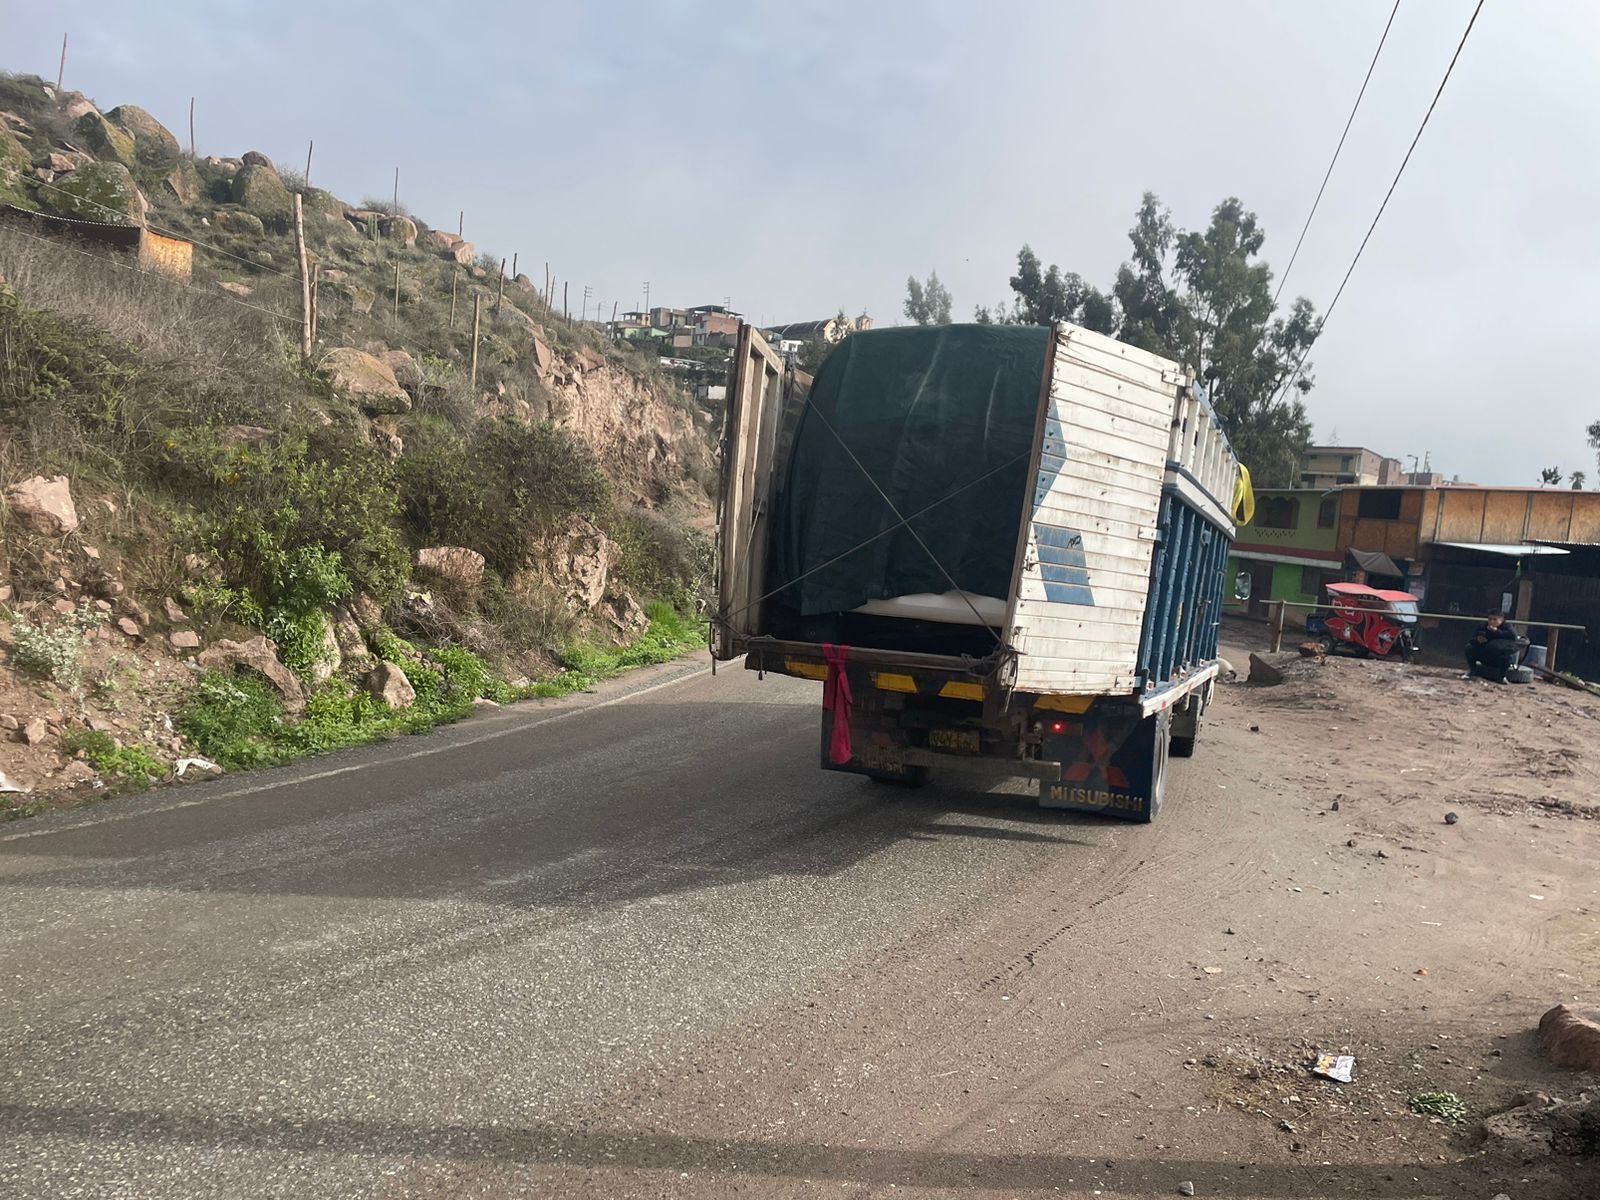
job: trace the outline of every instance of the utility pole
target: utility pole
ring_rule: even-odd
[[[479,337],[481,292],[474,292],[474,301],[469,378],[470,385],[475,391],[478,369]]]
[[[650,281],[644,281],[643,285],[644,305],[644,311],[647,317],[650,310]]]
[[[294,192],[293,197],[294,228],[301,286],[302,303],[301,338],[301,355],[303,363],[309,364],[311,357],[312,331],[312,301],[302,214],[302,197],[300,192]]]
[[[67,53],[68,35],[64,32],[60,58],[56,88],[58,95],[58,99],[63,86],[65,62]]]
[[[582,293],[582,302],[580,318],[580,322],[586,319],[588,302],[593,290],[590,285],[584,285]]]

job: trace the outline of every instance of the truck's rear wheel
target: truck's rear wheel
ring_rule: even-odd
[[[1153,743],[1149,802],[1143,813],[1137,819],[1142,823],[1152,823],[1159,814],[1164,798],[1164,791],[1168,770],[1169,748],[1173,740],[1170,736],[1170,713],[1162,712],[1145,719],[1140,732],[1141,737],[1149,737]]]

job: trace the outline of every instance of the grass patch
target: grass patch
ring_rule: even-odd
[[[167,773],[167,765],[141,746],[118,746],[111,734],[89,729],[72,729],[63,736],[63,747],[69,755],[80,755],[103,776],[116,778],[135,790],[143,790]]]
[[[1457,1094],[1449,1092],[1418,1093],[1410,1098],[1409,1105],[1412,1111],[1418,1115],[1435,1118],[1448,1123],[1457,1123],[1466,1117],[1466,1106]]]
[[[664,602],[656,602],[646,607],[651,626],[639,639],[620,647],[599,647],[584,641],[571,642],[561,654],[568,669],[549,679],[539,681],[521,690],[520,695],[532,697],[557,697],[591,689],[597,683],[614,677],[629,669],[666,662],[687,650],[704,643],[704,634],[698,623],[680,613]]]

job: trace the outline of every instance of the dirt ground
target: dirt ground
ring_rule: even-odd
[[[1558,1002],[1593,1002],[1600,969],[1600,700],[1549,685],[1496,686],[1441,669],[1335,658],[1278,687],[1222,686],[1193,759],[1176,763],[1166,811],[1152,827],[1041,813],[1039,833],[1062,841],[1060,860],[1013,893],[975,904],[972,918],[888,948],[876,963],[832,978],[809,1000],[778,1008],[593,1101],[594,1145],[564,1144],[574,1163],[542,1172],[537,1185],[553,1195],[1170,1196],[1341,1197],[1465,1197],[1560,1200],[1600,1196],[1594,1131],[1542,1145],[1542,1117],[1517,1136],[1488,1136],[1484,1122],[1535,1092],[1573,1102],[1600,1080],[1549,1066],[1533,1037],[1540,1015]],[[463,1176],[419,1171],[398,1188],[489,1196],[511,1181],[489,1166]],[[887,802],[984,812],[1001,798],[932,790]],[[1454,1093],[1465,1111],[1458,1122],[1417,1114],[1412,1099],[1427,1093]],[[1322,1052],[1355,1056],[1353,1083],[1317,1079],[1307,1067]],[[1253,627],[1229,630],[1223,649],[1245,674]],[[661,1171],[663,1157],[693,1169]]]

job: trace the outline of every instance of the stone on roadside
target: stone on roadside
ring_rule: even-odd
[[[181,650],[192,650],[199,649],[201,643],[198,633],[192,630],[178,630],[170,633],[168,639],[173,648]]]
[[[1600,1010],[1576,1009],[1560,1003],[1540,1018],[1538,1037],[1542,1051],[1554,1065],[1580,1071],[1600,1073]]]
[[[1445,824],[1450,825],[1454,825],[1458,823],[1459,819],[1459,815],[1454,811],[1450,811],[1445,814],[1443,819]]]
[[[35,746],[40,744],[47,738],[49,731],[48,723],[41,717],[33,717],[21,725],[21,739],[26,745]]]
[[[164,609],[168,622],[177,625],[186,625],[191,621],[188,615],[175,599],[169,596],[164,599]]]
[[[224,639],[207,648],[199,657],[199,665],[207,671],[243,667],[261,675],[276,688],[282,698],[286,714],[297,718],[305,709],[305,694],[298,677],[279,660],[276,645],[265,636],[258,636],[244,642]]]
[[[415,703],[416,693],[404,671],[399,665],[388,661],[383,661],[368,674],[366,681],[367,690],[375,697],[383,701],[392,709],[405,709]]]
[[[13,517],[27,530],[44,536],[62,537],[74,532],[80,523],[72,496],[68,476],[61,475],[51,477],[35,476],[7,489],[5,499]]]
[[[138,622],[128,617],[122,617],[117,620],[117,627],[125,636],[136,639],[142,637],[142,629]]]
[[[1178,1194],[1185,1196],[1192,1197],[1196,1195],[1195,1184],[1191,1181],[1184,1181],[1179,1183],[1178,1188]]]

